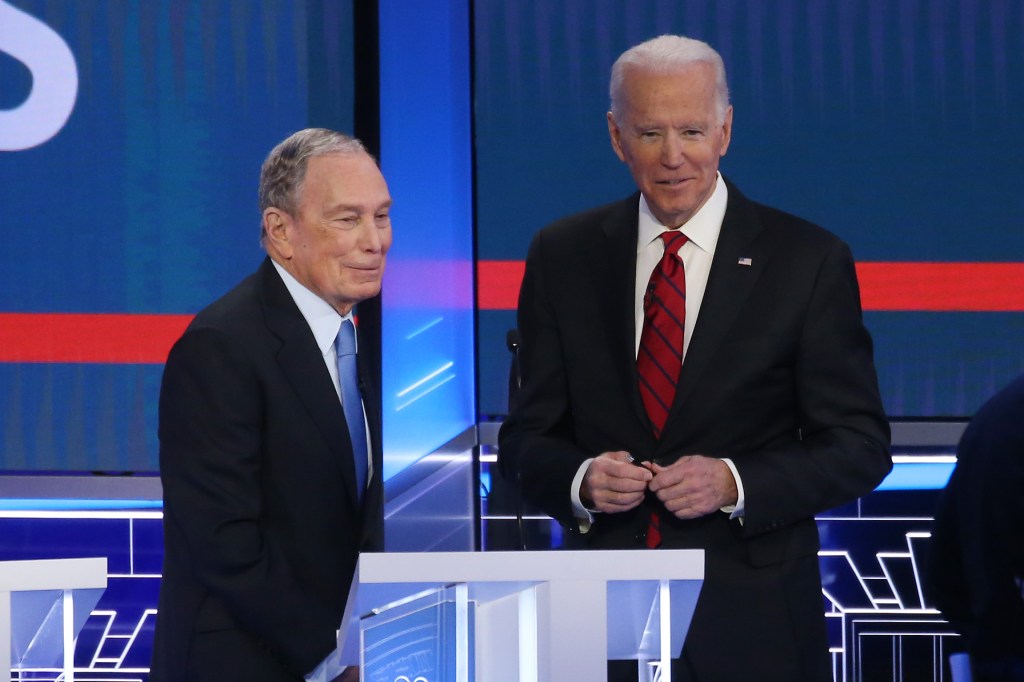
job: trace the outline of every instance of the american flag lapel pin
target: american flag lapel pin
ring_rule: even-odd
[[[740,257],[738,260],[738,264],[744,266],[751,266],[752,264],[752,259],[748,257]]]

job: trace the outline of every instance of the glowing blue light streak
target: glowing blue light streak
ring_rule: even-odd
[[[454,364],[454,361],[449,361],[436,370],[427,375],[421,379],[396,394],[399,398],[403,397],[410,392],[451,368]]]
[[[420,328],[405,336],[405,340],[410,340],[442,322],[445,319],[442,317],[438,317],[436,318]]]
[[[407,401],[395,407],[396,412],[405,408],[440,388],[440,387],[456,378],[454,373],[445,377],[439,382]]]

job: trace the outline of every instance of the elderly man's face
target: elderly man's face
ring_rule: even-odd
[[[379,293],[387,254],[392,241],[390,215],[391,198],[385,180],[372,158],[365,153],[353,154],[329,154],[309,159],[294,216],[274,208],[264,212],[268,250],[296,279],[342,314],[346,314],[357,303]]]
[[[709,64],[696,63],[669,74],[656,73],[632,67],[624,75],[621,119],[617,122],[609,112],[608,123],[612,145],[617,155],[629,168],[638,187],[644,195],[655,217],[667,227],[679,227],[695,214],[711,195],[715,187],[719,160],[727,151],[731,135],[732,107],[728,108],[723,121],[717,115],[714,70]]]

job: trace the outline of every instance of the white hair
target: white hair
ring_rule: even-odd
[[[718,52],[705,42],[683,36],[663,35],[632,47],[623,53],[615,62],[612,68],[609,92],[611,113],[617,122],[621,120],[623,101],[622,91],[627,69],[632,68],[664,74],[673,73],[693,64],[702,63],[709,64],[715,70],[716,112],[720,121],[724,121],[729,104],[729,93],[724,63]]]
[[[331,154],[353,155],[367,153],[365,147],[359,140],[339,132],[321,128],[308,128],[294,133],[273,148],[262,165],[258,191],[259,208],[261,212],[270,207],[278,208],[293,215],[297,207],[309,160],[316,157]],[[259,243],[263,244],[265,235],[261,224]]]
[[[294,133],[273,148],[262,165],[258,195],[260,212],[272,206],[291,213],[295,210],[308,163],[311,158],[329,154],[340,154],[349,155],[367,152],[359,140],[338,132],[321,128],[308,128]]]

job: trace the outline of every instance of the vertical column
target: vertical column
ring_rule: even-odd
[[[74,616],[74,601],[73,590],[64,590],[62,597],[62,626],[64,682],[74,682],[74,657],[75,639]]]
[[[472,131],[470,29],[470,0],[379,0],[380,161],[394,201],[391,217],[394,228],[394,247],[389,255],[382,299],[383,411],[385,481],[476,424],[475,385]]]
[[[672,607],[671,603],[670,582],[662,579],[659,583],[660,651],[660,682],[672,682],[671,673],[671,660],[673,656],[672,645],[672,630],[671,615]]]
[[[0,590],[0,681],[4,682],[8,682],[12,679],[11,674],[11,592]]]
[[[519,635],[518,650],[518,671],[520,682],[538,682],[538,606],[537,587],[519,592],[518,601],[518,631]]]
[[[537,588],[538,604],[538,682],[563,682],[567,680],[586,680],[590,682],[607,682],[607,594],[605,581],[577,580],[553,580]]]
[[[460,583],[455,586],[456,606],[456,682],[470,682],[470,673],[471,667],[470,658],[473,654],[469,647],[469,642],[471,638],[470,627],[469,609],[472,608],[468,599],[468,584]]]

